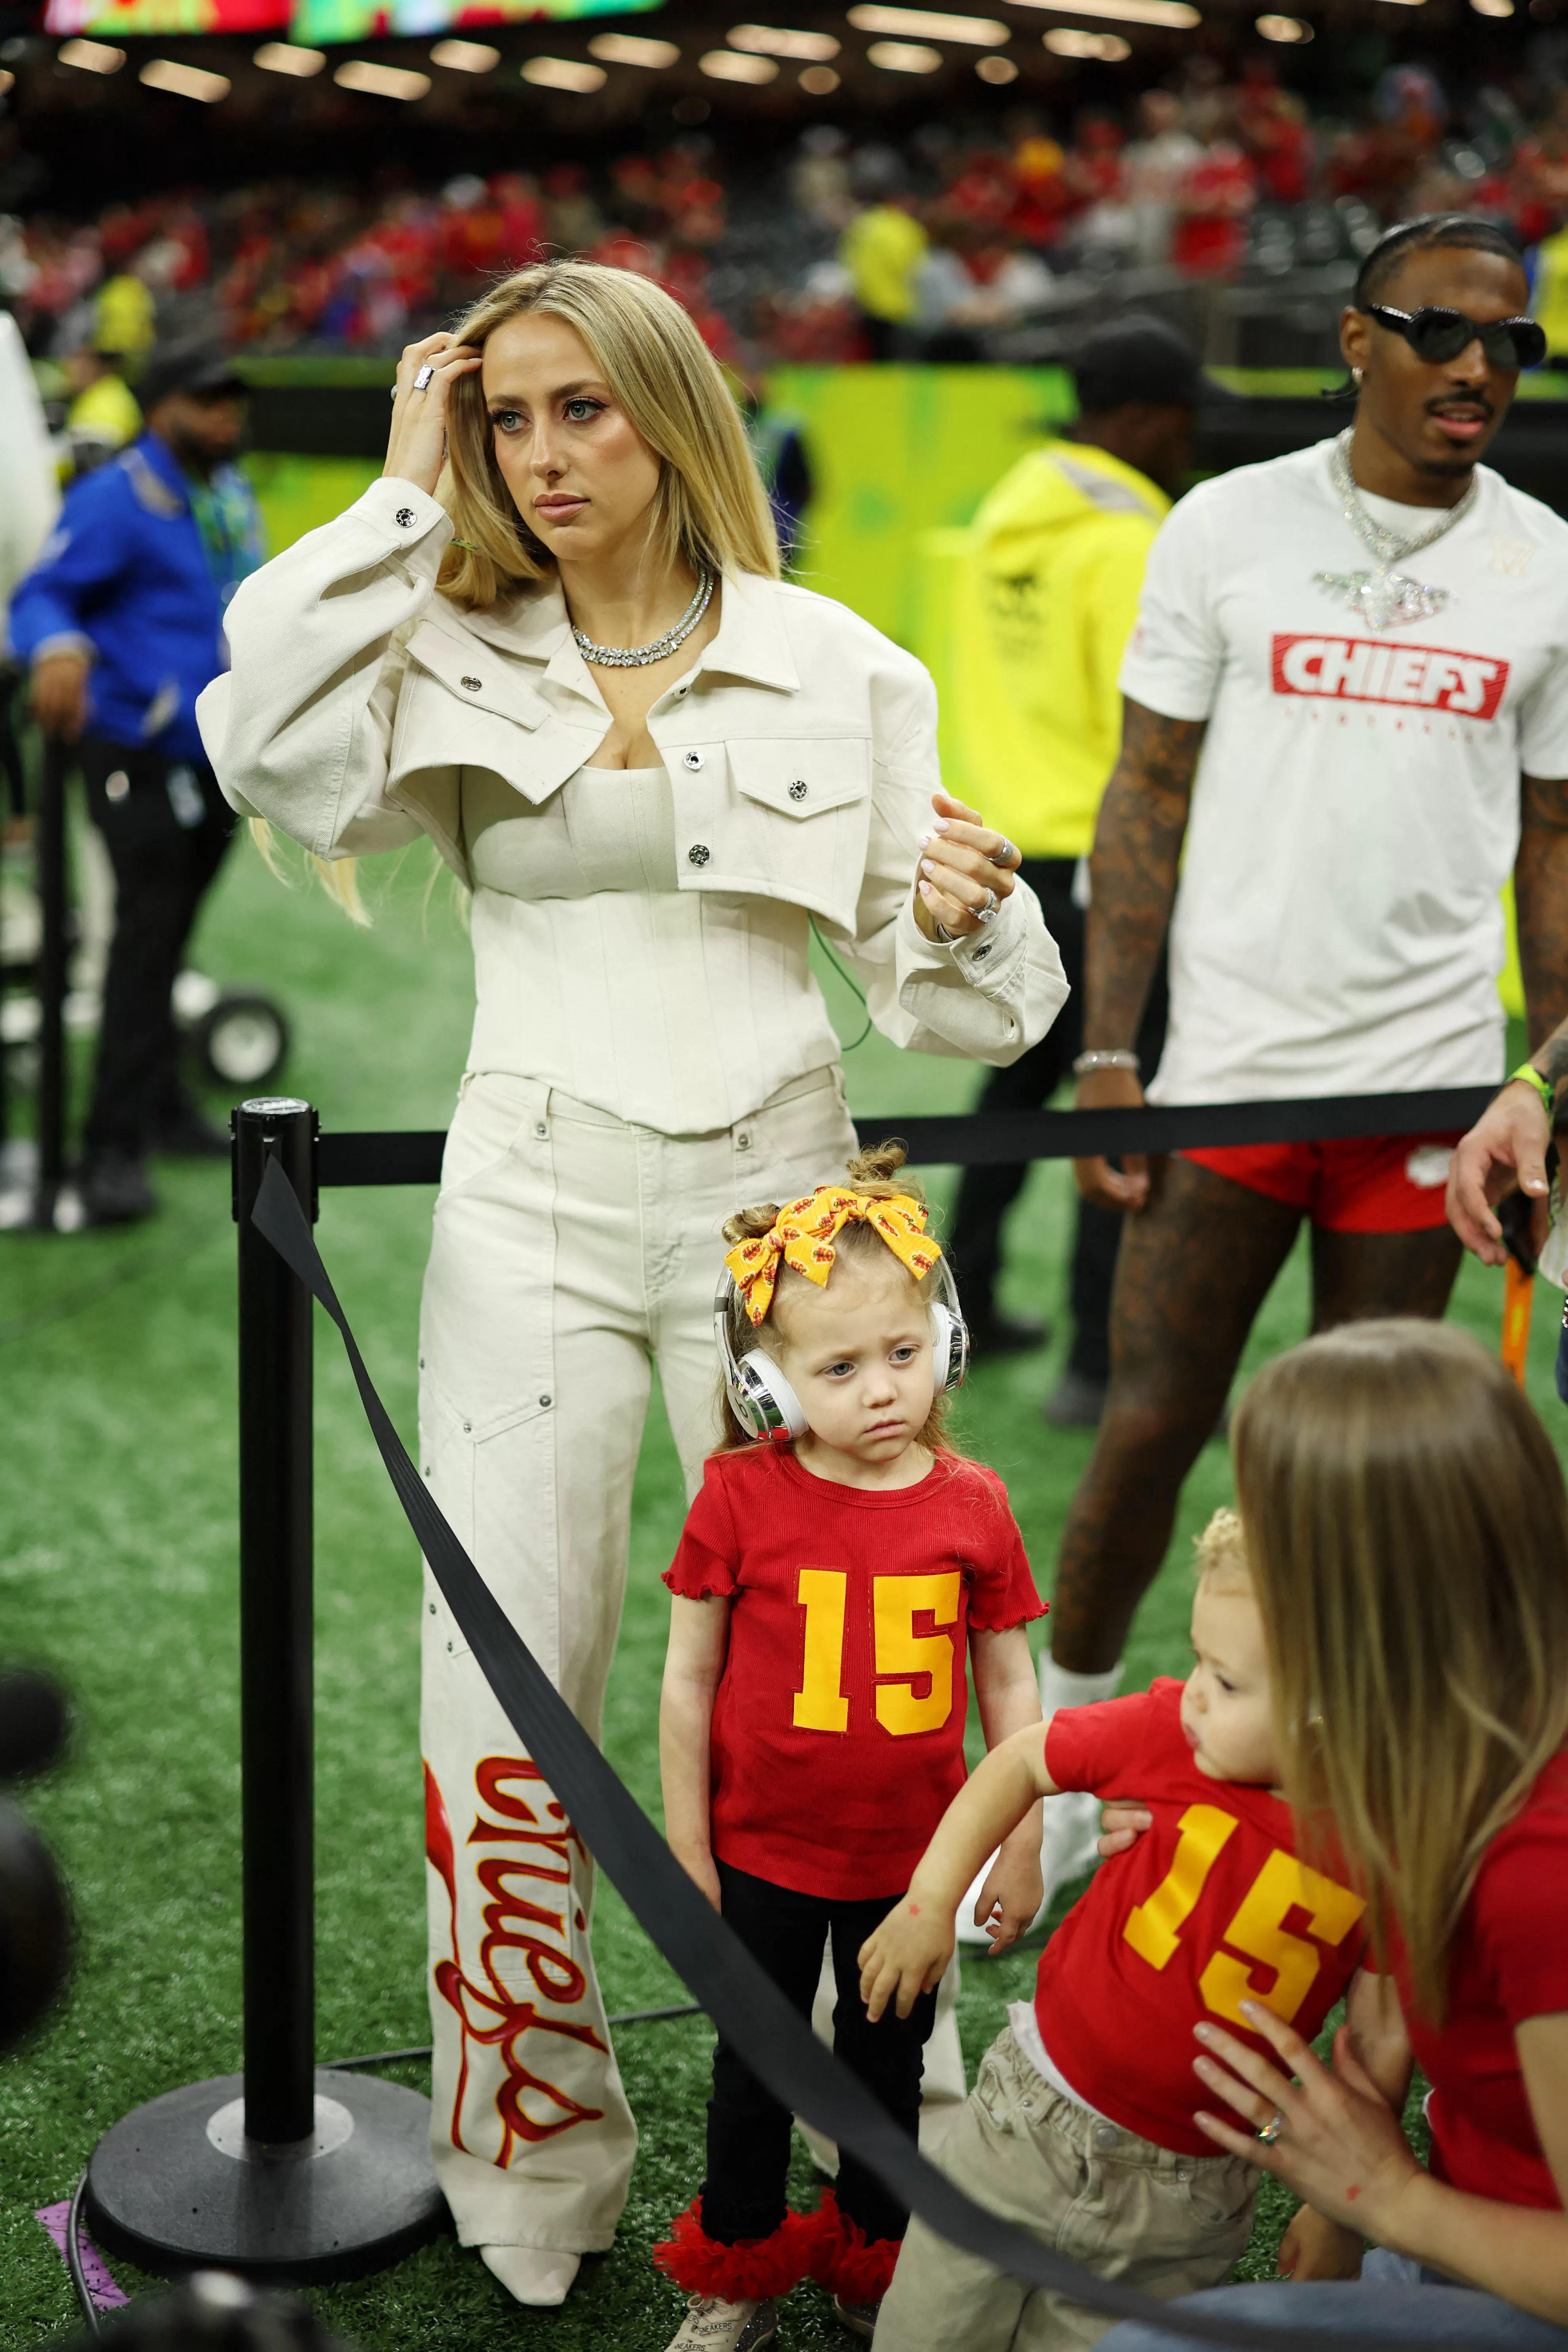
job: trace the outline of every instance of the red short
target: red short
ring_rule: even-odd
[[[1399,1233],[1434,1229],[1445,1223],[1445,1196],[1449,1158],[1459,1134],[1450,1133],[1338,1139],[1318,1142],[1187,1150],[1181,1156],[1307,1214],[1312,1225],[1334,1232]]]

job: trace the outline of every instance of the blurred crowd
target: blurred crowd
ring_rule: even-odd
[[[976,331],[1049,314],[1088,281],[1151,271],[1174,281],[1266,278],[1357,257],[1386,221],[1423,208],[1468,211],[1502,222],[1528,252],[1568,224],[1568,88],[1538,87],[1533,119],[1517,93],[1500,87],[1452,94],[1422,65],[1391,67],[1353,116],[1315,118],[1259,56],[1233,79],[1201,56],[1175,85],[1145,89],[1123,112],[1090,109],[1057,126],[1024,108],[985,133],[930,123],[895,146],[817,124],[784,156],[744,157],[694,131],[660,152],[451,180],[440,189],[275,181],[214,194],[188,191],[111,207],[92,222],[44,216],[0,225],[0,288],[35,358],[58,362],[76,394],[171,334],[217,329],[236,351],[383,352],[448,319],[502,269],[546,253],[583,253],[654,275],[681,299],[725,360],[843,362],[902,354],[963,357]]]

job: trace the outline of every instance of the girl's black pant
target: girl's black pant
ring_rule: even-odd
[[[830,1941],[838,1991],[834,2018],[834,2051],[913,2138],[917,2134],[925,2043],[933,2027],[936,1993],[920,1996],[907,2020],[899,2020],[891,2006],[873,2026],[858,1993],[860,1947],[900,1897],[841,1902],[787,1890],[719,1862],[723,1916],[799,2013],[809,2020],[826,1947]],[[703,2229],[710,2238],[724,2244],[769,2236],[784,2221],[792,2124],[791,2113],[767,2091],[721,2037],[715,2053],[707,2133],[707,2176],[700,2199]],[[902,2239],[908,2210],[847,2150],[842,2152],[837,2188],[839,2210],[861,2228],[868,2240]]]

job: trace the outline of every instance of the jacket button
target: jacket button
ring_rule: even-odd
[[[682,765],[687,771],[695,772],[701,770],[705,764],[704,755],[699,751],[689,751],[682,756]]]
[[[417,520],[415,510],[405,507],[396,510],[395,520],[399,526],[405,529],[412,528]]]
[[[1116,2147],[1120,2135],[1116,2127],[1107,2125],[1100,2125],[1094,2130],[1093,2143],[1098,2151],[1108,2152]]]
[[[974,952],[973,961],[984,960],[991,951],[991,947],[989,943],[980,946]]]
[[[476,692],[481,689],[482,680],[477,677],[469,675],[462,677],[460,683],[464,689],[472,692]]]
[[[796,803],[802,802],[807,795],[808,786],[805,780],[796,779],[791,782],[787,787],[789,797]]]
[[[689,862],[695,866],[701,867],[709,862],[710,854],[708,846],[700,843],[691,845],[688,852]]]

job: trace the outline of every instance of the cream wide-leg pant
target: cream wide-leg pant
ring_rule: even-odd
[[[710,1317],[726,1218],[742,1204],[787,1200],[840,1174],[857,1145],[837,1069],[800,1081],[730,1130],[679,1139],[626,1124],[538,1083],[490,1073],[469,1075],[447,1140],[421,1314],[420,1463],[434,1496],[510,1618],[584,1727],[597,1738],[626,1588],[632,1485],[656,1360],[689,1494],[718,1433],[718,1369]],[[426,1759],[435,2166],[463,2242],[589,2252],[609,2247],[626,2197],[637,2137],[612,2050],[590,1949],[592,1860],[510,1727],[426,1571],[423,1606],[422,1748]],[[966,2095],[951,1992],[927,2054],[927,2101],[948,2119]]]

